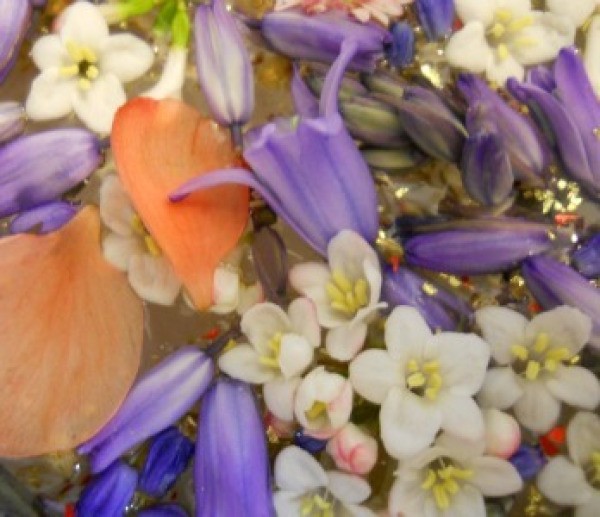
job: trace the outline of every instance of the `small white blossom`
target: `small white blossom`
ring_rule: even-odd
[[[367,332],[367,325],[378,309],[385,307],[386,303],[379,303],[382,282],[380,266],[376,253],[368,243],[358,234],[349,230],[343,230],[332,239],[327,247],[328,266],[321,263],[306,263],[297,265],[290,271],[290,281],[293,287],[315,303],[319,323],[325,328],[330,329],[326,337],[326,349],[333,358],[342,361],[349,361],[363,347]]]
[[[227,263],[218,266],[215,270],[213,277],[213,291],[212,304],[209,310],[214,313],[219,314],[227,314],[236,312],[241,315],[258,303],[264,301],[264,293],[261,285],[258,281],[255,284],[247,285],[242,281],[240,271],[238,267]]]
[[[555,425],[560,415],[561,401],[583,409],[594,409],[600,401],[600,383],[593,373],[582,367],[573,365],[571,361],[590,339],[592,324],[590,318],[575,308],[562,306],[535,316],[530,322],[520,313],[501,307],[486,307],[476,312],[476,320],[486,341],[491,345],[492,355],[497,365],[489,370],[478,399],[483,406],[506,410],[512,407],[517,420],[525,427],[537,433],[547,432]]]
[[[350,365],[350,377],[353,387],[361,396],[374,403],[382,405],[380,415],[382,441],[389,454],[399,459],[408,457],[421,451],[431,444],[440,429],[462,438],[474,440],[483,438],[484,426],[481,411],[472,397],[481,387],[490,355],[489,346],[476,335],[451,332],[444,332],[433,335],[425,321],[416,309],[406,306],[400,306],[395,308],[386,322],[385,331],[386,350],[370,349],[359,354]]]

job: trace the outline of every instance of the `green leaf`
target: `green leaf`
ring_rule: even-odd
[[[170,33],[173,22],[178,9],[178,0],[167,0],[162,6],[155,20],[154,27],[154,31],[164,34]]]
[[[172,27],[173,46],[181,48],[187,48],[189,40],[191,28],[190,19],[184,2],[179,2],[177,11],[173,19]]]

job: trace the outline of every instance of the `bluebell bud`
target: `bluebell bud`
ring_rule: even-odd
[[[595,235],[572,254],[572,262],[576,269],[584,276],[588,278],[594,278],[600,276],[600,233]]]
[[[324,450],[327,444],[327,440],[323,440],[315,438],[309,435],[305,434],[303,430],[298,430],[294,435],[294,444],[312,454],[315,454]]]
[[[428,39],[431,41],[440,39],[448,35],[452,32],[452,26],[454,19],[455,12],[453,0],[414,0],[418,18]]]
[[[390,30],[392,37],[392,41],[386,49],[386,56],[389,62],[393,67],[404,68],[411,64],[413,60],[415,51],[414,45],[415,39],[413,28],[407,22],[397,22],[392,26]]]

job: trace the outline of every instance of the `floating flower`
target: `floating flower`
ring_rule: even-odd
[[[408,517],[419,517],[426,515],[441,517],[453,515],[468,516],[486,516],[484,497],[501,497],[515,493],[522,488],[522,481],[516,469],[505,460],[484,454],[482,442],[467,442],[451,437],[444,433],[436,441],[434,446],[401,463],[389,496],[389,510],[391,515],[402,515]]]
[[[0,144],[6,142],[22,133],[25,127],[25,115],[23,107],[17,102],[9,101],[0,102]]]
[[[561,505],[575,506],[575,517],[592,517],[597,515],[600,504],[600,417],[596,414],[588,412],[578,412],[569,423],[567,430],[567,444],[569,456],[557,456],[551,459],[540,473],[537,479],[537,484],[541,492],[550,500]]]
[[[346,230],[341,232],[331,240],[328,246],[328,265],[315,262],[296,265],[290,270],[290,282],[295,289],[314,302],[320,325],[329,330],[326,337],[326,347],[329,354],[337,360],[348,361],[362,348],[366,337],[368,323],[379,309],[387,305],[379,301],[382,278],[378,259],[374,250],[356,233]]]
[[[377,441],[358,427],[350,422],[349,422],[327,442],[326,450],[333,459],[337,467],[341,470],[357,475],[366,475],[371,471],[377,462],[378,452],[378,448]]]
[[[130,284],[137,294],[145,300],[162,305],[173,305],[181,289],[181,283],[168,260],[162,253],[158,245],[146,229],[133,207],[118,177],[112,173],[104,178],[100,191],[100,213],[103,221],[111,231],[103,240],[104,257],[116,267],[127,273]]]
[[[30,23],[32,11],[30,2],[19,0],[0,0],[0,84],[2,83],[10,71],[16,60],[19,51],[20,45],[24,38]]]
[[[32,83],[25,107],[29,117],[34,120],[47,120],[67,116],[72,110],[91,129],[99,133],[110,133],[113,118],[119,106],[125,103],[126,97],[122,84],[136,79],[145,73],[153,63],[154,54],[150,46],[138,38],[126,33],[110,35],[106,22],[96,6],[87,2],[77,2],[66,8],[59,19],[58,33],[44,36],[37,40],[31,51],[32,58],[41,73]]]
[[[530,2],[521,0],[454,0],[457,13],[464,24],[463,28],[453,34],[446,47],[446,57],[450,65],[476,73],[486,73],[487,78],[502,86],[510,76],[520,80],[524,78],[524,67],[549,61],[555,58],[561,48],[574,43],[575,27],[569,18],[548,12],[532,11]]]
[[[217,314],[227,314],[233,312],[243,315],[249,308],[264,300],[264,294],[262,286],[259,282],[251,285],[247,285],[242,281],[240,271],[235,267],[233,267],[228,264],[224,264],[215,269],[213,281],[213,303],[209,310]]]
[[[310,454],[296,446],[288,446],[279,453],[275,461],[274,475],[276,484],[279,489],[274,495],[275,508],[278,516],[325,515],[347,515],[351,517],[375,517],[374,513],[360,505],[371,495],[371,489],[368,483],[360,477],[337,471],[326,471]]]
[[[394,309],[386,322],[385,331],[386,350],[367,350],[358,355],[350,365],[350,379],[355,390],[366,399],[382,406],[380,412],[381,438],[386,449],[391,456],[403,459],[418,453],[431,444],[440,429],[464,439],[476,440],[484,437],[484,422],[480,409],[471,397],[481,388],[489,358],[489,346],[476,335],[444,332],[433,335],[422,316],[413,307],[401,306]]]
[[[293,421],[293,395],[300,381],[300,376],[312,362],[314,351],[320,344],[320,330],[313,303],[308,298],[298,298],[291,303],[286,314],[279,306],[272,303],[261,303],[249,309],[243,316],[241,322],[241,329],[251,344],[240,344],[223,354],[219,360],[219,367],[230,376],[248,382],[264,385],[263,390],[265,402],[268,408],[276,417],[286,421]]]
[[[562,306],[535,316],[530,322],[520,313],[504,307],[486,307],[477,311],[475,317],[485,339],[491,345],[492,355],[497,365],[489,370],[478,398],[483,406],[506,410],[513,407],[516,418],[525,427],[537,433],[548,432],[556,423],[560,414],[561,401],[583,409],[594,409],[600,401],[600,383],[592,373],[585,368],[571,364],[571,360],[577,355],[589,340],[592,326],[590,318],[575,308]]]

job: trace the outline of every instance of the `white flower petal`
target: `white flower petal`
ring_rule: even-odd
[[[496,7],[496,2],[493,0],[455,0],[454,2],[457,15],[464,24],[473,21],[478,21],[487,26],[492,22]]]
[[[258,351],[261,355],[269,355],[273,351],[269,348],[268,344],[276,334],[289,332],[290,328],[290,322],[286,313],[278,306],[270,302],[266,302],[254,306],[247,311],[242,318],[240,323],[241,329],[251,343]]]
[[[441,517],[451,517],[482,516],[486,515],[484,500],[480,492],[470,485],[464,485],[456,494],[452,496],[450,508],[442,514],[437,514]]]
[[[359,351],[363,348],[367,333],[367,325],[361,321],[353,321],[349,323],[329,330],[326,336],[326,349],[331,357],[339,361],[347,362],[354,358]]]
[[[258,282],[249,286],[244,285],[240,285],[239,301],[236,310],[238,315],[242,316],[252,307],[264,301],[265,297],[262,285]]]
[[[494,0],[496,9],[505,9],[511,12],[514,17],[520,17],[529,14],[532,8],[531,4],[531,0]]]
[[[499,410],[491,408],[482,411],[484,420],[485,434],[485,450],[486,454],[500,458],[506,459],[511,457],[516,451],[521,443],[521,430],[519,425],[515,418],[509,414]]]
[[[491,306],[480,309],[475,312],[476,323],[480,327],[484,340],[491,345],[491,353],[493,357],[499,364],[504,365],[511,363],[513,358],[511,352],[511,347],[516,344],[520,344],[524,345],[525,335],[525,329],[528,322],[526,318],[521,314],[508,308]]]
[[[292,329],[296,334],[304,336],[311,345],[316,349],[320,344],[321,332],[317,317],[316,308],[313,302],[308,298],[301,297],[294,300],[288,307],[288,315]]]
[[[477,487],[484,496],[491,497],[500,497],[515,493],[521,489],[523,484],[522,480],[519,474],[512,464],[507,461],[497,458],[489,456],[483,456],[474,459],[470,467],[473,471],[473,476],[469,482]]]
[[[276,491],[273,496],[273,500],[277,516],[300,516],[302,511],[303,495],[302,493],[287,491]]]
[[[187,49],[177,48],[171,48],[165,61],[160,79],[153,87],[142,94],[142,96],[159,100],[169,98],[181,99],[182,88],[185,80],[188,53]]]
[[[586,368],[577,366],[568,366],[559,365],[556,371],[547,381],[546,385],[551,394],[558,399],[568,404],[579,408],[591,410],[595,409],[598,405],[600,401],[600,383],[595,375]]]
[[[600,417],[596,414],[589,412],[579,411],[571,420],[567,428],[567,443],[570,456],[577,465],[583,465],[588,462],[591,456],[594,451],[600,451]]]
[[[554,309],[544,312],[534,317],[527,326],[525,332],[527,343],[534,343],[539,334],[546,334],[550,340],[550,345],[557,347],[567,347],[570,353],[574,355],[578,353],[590,339],[592,324],[590,317],[575,308],[567,306],[559,306]]]
[[[493,53],[486,67],[486,76],[488,80],[502,86],[504,86],[507,80],[512,77],[520,81],[525,77],[525,69],[514,56],[510,55],[504,57],[499,57],[497,53]]]
[[[574,25],[577,27],[581,26],[593,12],[596,6],[597,2],[596,0],[546,0],[546,6],[547,10],[557,15],[570,18]]]
[[[85,123],[88,128],[98,133],[108,133],[111,131],[113,119],[118,108],[126,102],[126,97],[122,86],[117,77],[112,75],[102,75],[92,82],[91,87],[89,91],[82,91],[78,88],[73,98],[73,108],[78,117]]]
[[[365,277],[364,265],[366,261],[378,270],[379,262],[376,254],[372,247],[357,233],[349,230],[342,230],[333,238],[330,241],[327,248],[328,260],[331,271],[339,270],[346,275],[351,282]]]
[[[359,504],[366,500],[371,495],[371,489],[367,481],[358,476],[338,471],[328,471],[327,474],[329,482],[327,487],[334,497],[343,503],[348,504]]]
[[[432,335],[431,331],[424,319],[415,308],[407,306],[398,306],[392,312],[388,318],[385,325],[385,343],[391,357],[395,360],[403,364],[414,357],[416,359],[422,356],[425,345]]]
[[[101,44],[109,35],[109,30],[105,20],[98,8],[94,5],[87,2],[76,2],[64,10],[58,21],[58,30],[64,45],[71,42],[81,45],[89,46],[93,51],[98,51]]]
[[[143,254],[137,254],[131,257],[128,267],[128,279],[131,286],[138,295],[143,299],[150,302],[162,305],[172,305],[180,292],[181,284],[172,267],[164,256],[155,257],[145,253]]]
[[[215,269],[213,276],[213,288],[211,312],[219,314],[227,314],[233,312],[237,307],[239,302],[240,288],[240,283],[239,274],[237,271],[225,266],[220,266]]]
[[[50,34],[39,38],[32,47],[31,52],[31,57],[38,69],[43,70],[50,68],[59,68],[70,63],[68,54],[59,36],[55,34]]]
[[[547,498],[556,503],[564,505],[579,505],[585,503],[592,497],[593,491],[587,482],[583,470],[572,463],[563,456],[556,456],[549,461],[544,467],[538,476],[537,481],[537,485],[540,490]]]
[[[140,77],[152,66],[154,59],[154,53],[151,47],[145,42],[139,38],[127,33],[112,35],[103,42],[100,51],[100,58],[99,67],[102,74],[113,74],[122,82],[129,82]]]
[[[258,355],[253,347],[247,344],[240,344],[221,355],[218,362],[219,368],[230,376],[250,383],[261,384],[272,380],[275,376],[274,370],[260,364]]]
[[[484,434],[484,426],[483,417],[480,409],[472,398],[448,393],[440,393],[438,400],[438,406],[442,414],[441,428],[448,433],[467,440],[479,440],[483,438]]]
[[[114,232],[122,236],[130,237],[134,236],[133,225],[136,214],[128,195],[125,191],[119,178],[116,174],[111,174],[103,180],[99,193],[100,216],[104,224]]]
[[[490,368],[487,372],[481,389],[477,395],[477,399],[482,407],[490,407],[505,410],[513,406],[518,399],[523,395],[523,390],[517,381],[516,375],[509,365],[508,367],[502,367]]]
[[[597,95],[600,94],[600,59],[597,58],[600,54],[600,16],[597,15],[592,18],[592,21],[588,29],[586,38],[585,51],[583,57],[586,71]]]
[[[49,120],[66,116],[73,110],[73,96],[77,87],[74,81],[68,80],[61,76],[57,68],[50,68],[40,73],[33,81],[26,101],[25,108],[28,117],[34,120]]]
[[[344,504],[343,509],[344,513],[342,515],[349,517],[378,517],[375,513],[369,509],[363,506],[348,504]]]
[[[541,434],[550,430],[556,423],[559,417],[560,411],[560,404],[550,393],[542,381],[524,381],[520,384],[523,390],[523,396],[514,404],[514,412],[517,419],[523,426],[537,433]]]
[[[264,384],[263,389],[263,394],[266,406],[276,417],[283,421],[290,422],[294,420],[294,398],[297,388],[301,381],[300,377],[289,379],[278,378]]]
[[[320,487],[325,487],[328,483],[329,479],[326,473],[320,464],[308,453],[302,449],[296,446],[288,446],[279,453],[274,464],[274,476],[276,485],[283,490],[291,491],[302,494]]]
[[[363,263],[364,272],[364,276],[369,286],[369,306],[373,306],[379,302],[381,292],[382,278],[380,266],[378,262],[373,263],[372,259],[365,259]]]
[[[443,432],[435,439],[435,447],[443,452],[437,456],[448,456],[460,463],[469,463],[473,458],[484,454],[486,443],[484,438],[477,440],[466,440],[445,432]]]
[[[598,513],[600,506],[600,490],[594,490],[591,496],[588,501],[580,505],[575,508],[575,517],[598,517]]]
[[[131,257],[140,254],[144,253],[144,249],[141,243],[138,239],[131,237],[127,237],[112,233],[110,233],[102,241],[103,254],[107,261],[122,271],[127,271]]]
[[[391,388],[396,385],[403,385],[404,383],[400,368],[396,362],[391,359],[388,353],[382,350],[371,349],[361,353],[350,363],[349,370],[350,380],[355,390],[363,397],[371,402],[378,404],[382,404]]]
[[[492,57],[492,51],[487,43],[484,25],[478,21],[470,21],[463,28],[452,35],[447,44],[445,50],[445,55],[449,64],[454,67],[466,70],[475,73],[481,73],[485,71]]]
[[[293,334],[284,334],[281,340],[279,363],[282,375],[286,378],[290,378],[302,374],[312,361],[314,350],[313,348],[304,337]]]
[[[406,458],[420,452],[433,442],[435,436],[441,425],[442,415],[437,406],[429,403],[403,388],[396,387],[391,389],[381,407],[380,416],[382,442],[390,455],[399,459]]]
[[[421,477],[414,472],[409,472],[403,470],[397,477],[389,493],[388,510],[391,516],[401,515],[407,517],[423,517],[425,504],[425,497],[426,493],[421,487]]]

